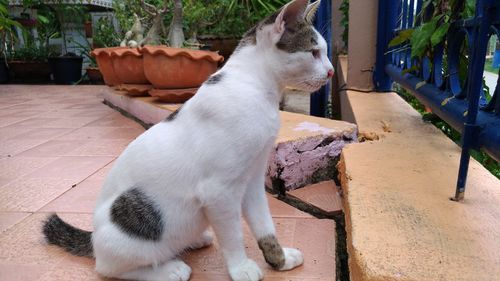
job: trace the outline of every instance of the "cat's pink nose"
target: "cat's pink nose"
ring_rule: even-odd
[[[328,78],[329,78],[333,77],[334,73],[333,69],[330,69],[330,71],[329,69],[327,74]]]

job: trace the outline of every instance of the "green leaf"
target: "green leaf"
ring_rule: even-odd
[[[441,106],[445,106],[450,100],[454,99],[454,96],[446,98],[441,102]]]
[[[427,0],[423,1],[422,7],[420,11],[415,17],[415,21],[421,20],[424,14],[430,6],[432,3],[433,5],[433,0]]]
[[[37,19],[44,24],[48,24],[50,21],[48,18],[42,15],[37,15]]]
[[[415,65],[414,65],[410,68],[406,69],[405,68],[402,72],[403,75],[409,73],[418,71],[419,68]]]
[[[415,87],[416,91],[417,90],[427,84],[425,81],[420,81],[422,82],[417,83]]]
[[[492,97],[492,95],[491,95],[489,86],[486,83],[486,79],[484,75],[483,77],[482,82],[483,85],[483,89],[485,93],[485,97],[487,102],[491,102],[490,101]]]
[[[8,18],[3,18],[1,22],[1,25],[2,27],[7,26],[5,27],[15,26],[21,28],[23,28],[21,24],[19,22],[12,20]]]
[[[430,38],[432,47],[434,47],[443,41],[449,29],[450,25],[450,23],[444,23],[444,24],[437,28]]]
[[[9,14],[8,13],[7,9],[4,5],[0,5],[0,14],[5,15]]]
[[[389,46],[389,47],[393,47],[401,44],[409,40],[411,37],[413,33],[414,29],[405,29],[407,30],[402,30],[399,34],[390,41]]]
[[[465,7],[462,13],[462,17],[465,18],[473,17],[475,13],[475,9],[476,1],[474,0],[466,0],[465,3]]]
[[[441,16],[437,16],[417,28],[412,34],[410,41],[412,48],[411,57],[421,57],[426,51],[430,43],[431,36],[435,31],[437,26],[437,22],[443,17]]]

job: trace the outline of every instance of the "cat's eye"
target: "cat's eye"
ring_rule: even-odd
[[[318,49],[315,49],[311,50],[311,52],[314,58],[319,58],[320,54],[320,51]]]

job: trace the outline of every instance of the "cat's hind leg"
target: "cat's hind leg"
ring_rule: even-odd
[[[172,263],[174,261],[176,254],[160,243],[146,243],[137,239],[127,238],[123,235],[111,235],[115,240],[109,240],[105,241],[95,234],[94,245],[99,245],[94,252],[96,260],[95,270],[103,276],[122,279],[137,280],[188,280],[190,271],[188,266],[179,261]],[[187,275],[188,277],[184,279],[180,278]],[[121,241],[121,243],[113,243],[117,241]],[[172,278],[167,276],[173,276]]]
[[[121,279],[131,280],[148,281],[185,281],[189,280],[191,273],[191,268],[185,263],[179,259],[174,259],[157,266],[153,266],[143,267],[130,271],[124,273],[117,277]]]
[[[109,202],[105,202],[94,212],[94,220],[95,230],[92,235],[94,254],[96,261],[95,269],[100,274],[107,277],[121,278],[125,278],[124,274],[139,271],[148,271],[150,276],[154,276],[154,271],[164,267],[163,264],[174,259],[179,252],[177,248],[172,248],[168,240],[162,239],[157,239],[156,231],[142,231],[154,229],[154,224],[143,220],[135,220],[143,223],[134,225],[131,222],[123,223],[121,219],[116,216],[114,218],[112,212],[115,201],[109,199]],[[138,204],[122,204],[124,209]],[[130,279],[150,280],[148,279],[131,277]],[[156,266],[158,269],[153,270]],[[152,233],[156,235],[148,235]]]
[[[207,247],[213,244],[214,236],[213,232],[209,231],[210,230],[205,230],[196,241],[192,243],[188,248],[194,250],[202,248]]]

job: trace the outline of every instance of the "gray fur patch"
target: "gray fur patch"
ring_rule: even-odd
[[[305,21],[298,21],[286,26],[285,31],[280,40],[276,45],[281,50],[291,53],[302,51],[311,51],[318,43],[318,38],[313,26]],[[236,50],[248,45],[256,45],[256,31],[266,25],[273,24],[280,12],[280,9],[274,13],[246,32],[240,42]]]
[[[139,188],[133,188],[119,196],[111,206],[111,220],[116,224],[126,233],[134,237],[146,240],[150,240],[157,241],[161,239],[164,227],[161,213],[157,208],[152,200],[145,195]]]
[[[79,256],[93,256],[93,251],[91,239],[91,232],[82,230],[74,227],[61,220],[56,214],[52,214],[45,222],[43,226],[43,233],[47,242],[50,244],[56,245],[73,254]]]
[[[218,83],[222,80],[225,75],[224,72],[219,72],[221,73],[218,73],[209,77],[209,79],[203,84],[209,85],[213,85]]]
[[[176,118],[180,111],[182,107],[182,106],[180,107],[175,111],[169,115],[167,117],[164,121],[165,122],[172,121]]]
[[[245,33],[239,43],[236,49],[237,50],[243,47],[251,45],[256,45],[256,32],[257,26],[254,26]]]
[[[278,48],[289,53],[310,51],[310,50],[314,49],[317,44],[317,35],[312,26],[304,22],[298,22],[291,28],[287,28],[281,38],[277,45]]]
[[[258,245],[262,252],[267,263],[275,269],[279,269],[283,267],[285,263],[285,258],[283,250],[279,243],[274,235],[268,235],[258,240]]]

